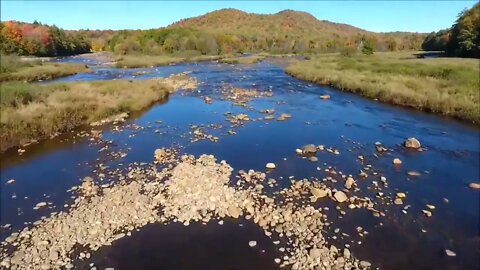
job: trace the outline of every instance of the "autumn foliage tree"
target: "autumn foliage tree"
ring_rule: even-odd
[[[90,43],[84,39],[81,35],[69,33],[55,26],[48,26],[37,23],[32,24],[28,23],[23,23],[12,21],[8,21],[0,23],[0,40],[2,44],[1,51],[4,54],[33,55],[38,56],[48,56],[71,55],[90,51]]]

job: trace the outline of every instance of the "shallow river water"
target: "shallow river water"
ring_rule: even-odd
[[[368,165],[388,179],[388,186],[381,191],[389,195],[404,191],[407,195],[404,205],[382,205],[385,217],[374,217],[367,209],[350,209],[342,204],[345,215],[340,215],[335,203],[327,199],[319,204],[331,208],[330,223],[324,233],[329,242],[338,246],[349,245],[353,255],[383,269],[479,269],[480,244],[479,229],[479,191],[467,188],[469,183],[479,181],[480,129],[450,119],[387,105],[327,87],[315,85],[288,76],[277,63],[266,61],[252,65],[232,65],[212,63],[181,64],[163,67],[139,69],[116,69],[80,58],[67,58],[59,61],[84,62],[93,66],[94,72],[62,78],[55,81],[130,79],[149,79],[187,71],[201,83],[195,92],[180,91],[145,111],[134,114],[117,129],[109,125],[103,127],[103,141],[99,143],[77,135],[77,131],[26,147],[23,156],[13,149],[1,155],[1,225],[11,224],[11,228],[1,230],[1,239],[52,212],[61,210],[72,198],[67,190],[89,175],[94,176],[103,170],[122,168],[131,163],[152,162],[154,149],[162,147],[179,147],[184,154],[213,154],[219,160],[225,160],[236,170],[264,170],[266,162],[274,162],[278,168],[267,175],[277,180],[281,188],[290,185],[288,177],[321,179],[327,175],[324,170],[330,166],[341,172],[354,175],[361,190],[356,195],[374,198],[378,191],[371,188],[373,181],[378,181],[379,175],[360,180],[357,174]],[[92,261],[98,266],[119,269],[278,269],[273,261],[279,254],[260,228],[246,220],[227,220],[223,226],[215,224],[185,226],[177,224],[163,226],[152,224],[94,253],[91,259],[77,264],[78,269],[87,268]],[[273,92],[272,96],[253,99],[247,108],[238,106],[223,98],[221,90],[225,85]],[[340,155],[319,152],[317,163],[297,156],[294,149],[310,143],[339,149]],[[203,125],[205,132],[219,137],[218,143],[205,140],[191,143],[191,125]],[[253,120],[233,129],[226,120],[225,112],[248,114]],[[260,109],[276,109],[276,115],[287,113],[293,116],[285,121],[264,120]],[[426,151],[408,151],[401,145],[407,137],[417,137]],[[375,142],[380,142],[392,151],[376,155]],[[41,201],[52,202],[51,207],[33,210],[34,205]],[[435,205],[431,218],[422,214],[427,204]],[[254,239],[259,243],[256,249],[249,248],[247,242]],[[393,167],[392,158],[401,158],[402,166]],[[456,257],[445,256],[445,248],[455,251]],[[358,226],[369,232],[363,236],[357,235]],[[205,104],[203,96],[213,97],[213,104]],[[325,101],[318,97],[328,93],[332,99]],[[420,176],[408,176],[409,171],[419,172]],[[210,124],[221,124],[222,128],[211,128]],[[7,184],[8,179],[15,179],[14,184]],[[99,152],[107,144],[109,150]],[[227,134],[232,128],[236,135]],[[363,161],[358,159],[359,154],[365,157]]]

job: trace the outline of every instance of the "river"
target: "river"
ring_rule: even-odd
[[[72,194],[66,191],[86,177],[111,170],[125,168],[131,163],[152,163],[154,149],[162,147],[178,147],[182,152],[196,155],[212,154],[220,160],[225,160],[236,170],[264,170],[266,162],[274,162],[278,168],[267,176],[277,179],[281,188],[290,185],[289,175],[296,179],[325,177],[328,166],[355,176],[368,165],[388,179],[388,186],[381,191],[390,195],[401,192],[408,194],[404,205],[383,204],[384,217],[375,217],[365,209],[352,209],[342,206],[347,214],[339,215],[334,202],[326,201],[321,204],[331,208],[331,224],[324,233],[329,241],[338,246],[349,245],[353,255],[384,269],[479,269],[479,192],[468,188],[469,182],[478,182],[480,178],[480,129],[448,118],[383,104],[348,93],[298,80],[285,74],[277,62],[267,60],[253,65],[236,65],[209,63],[180,64],[154,68],[116,69],[90,59],[74,57],[57,60],[64,62],[81,62],[92,66],[93,72],[56,79],[55,82],[124,79],[149,79],[187,71],[201,83],[195,92],[180,91],[145,111],[134,114],[117,129],[109,125],[103,126],[103,140],[97,143],[77,134],[86,127],[27,147],[23,156],[13,149],[1,155],[1,225],[12,224],[10,228],[1,230],[3,238],[50,213],[64,209],[64,205],[72,200]],[[247,220],[227,221],[225,226],[214,225],[185,227],[174,224],[164,227],[151,225],[94,253],[90,261],[96,265],[123,269],[278,269],[273,260],[278,253],[262,232]],[[236,106],[222,95],[221,89],[230,86],[270,91],[273,95],[252,100],[247,107]],[[301,158],[295,153],[295,149],[310,143],[337,148],[341,154],[319,153],[317,163]],[[225,117],[226,112],[248,114],[252,120],[235,129],[235,136],[227,133],[231,128]],[[207,140],[191,142],[191,125],[203,126],[205,132],[219,137],[218,143]],[[356,195],[374,198],[377,192],[372,187],[373,175],[364,180],[356,180],[360,190]],[[260,109],[275,109],[277,114],[287,113],[293,116],[285,121],[263,120]],[[417,137],[426,151],[407,151],[401,144],[407,137]],[[253,238],[263,244],[265,252],[257,252],[243,245]],[[378,156],[375,151],[376,141],[391,150]],[[40,201],[52,202],[52,206],[38,210],[32,208]],[[436,206],[428,218],[423,213],[427,203]],[[445,248],[455,251],[456,257],[445,256]],[[401,158],[402,166],[393,166],[392,158]],[[361,236],[356,232],[359,226],[369,233]],[[319,95],[330,94],[331,100],[320,100]],[[204,103],[204,95],[213,98],[212,104]],[[78,262],[79,269],[88,268],[88,263]],[[408,176],[409,171],[419,172],[420,176]],[[15,179],[14,184],[7,184],[8,179]],[[109,150],[98,152],[107,145]]]

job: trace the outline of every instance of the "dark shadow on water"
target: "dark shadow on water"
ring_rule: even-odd
[[[280,256],[275,249],[276,247],[257,225],[251,221],[226,219],[223,225],[219,225],[216,221],[212,221],[207,224],[195,223],[191,224],[187,227],[180,223],[175,223],[167,225],[156,224],[149,224],[128,236],[116,241],[110,246],[103,247],[93,254],[89,260],[76,262],[76,269],[90,269],[89,264],[93,262],[98,269],[103,269],[107,267],[112,267],[116,269],[173,270],[258,270],[280,269],[274,261],[275,255]],[[253,240],[258,242],[255,247],[250,247],[248,243]]]

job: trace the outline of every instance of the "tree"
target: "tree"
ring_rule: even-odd
[[[197,39],[196,48],[203,54],[218,54],[218,45],[215,39],[212,35],[205,33],[204,33]]]
[[[450,38],[447,44],[447,53],[451,55],[480,58],[480,3],[476,3],[471,9],[462,11],[459,15],[455,23],[452,27],[450,33]]]
[[[362,53],[366,55],[370,55],[373,54],[374,51],[373,46],[371,40],[367,39],[363,39],[359,46]]]

